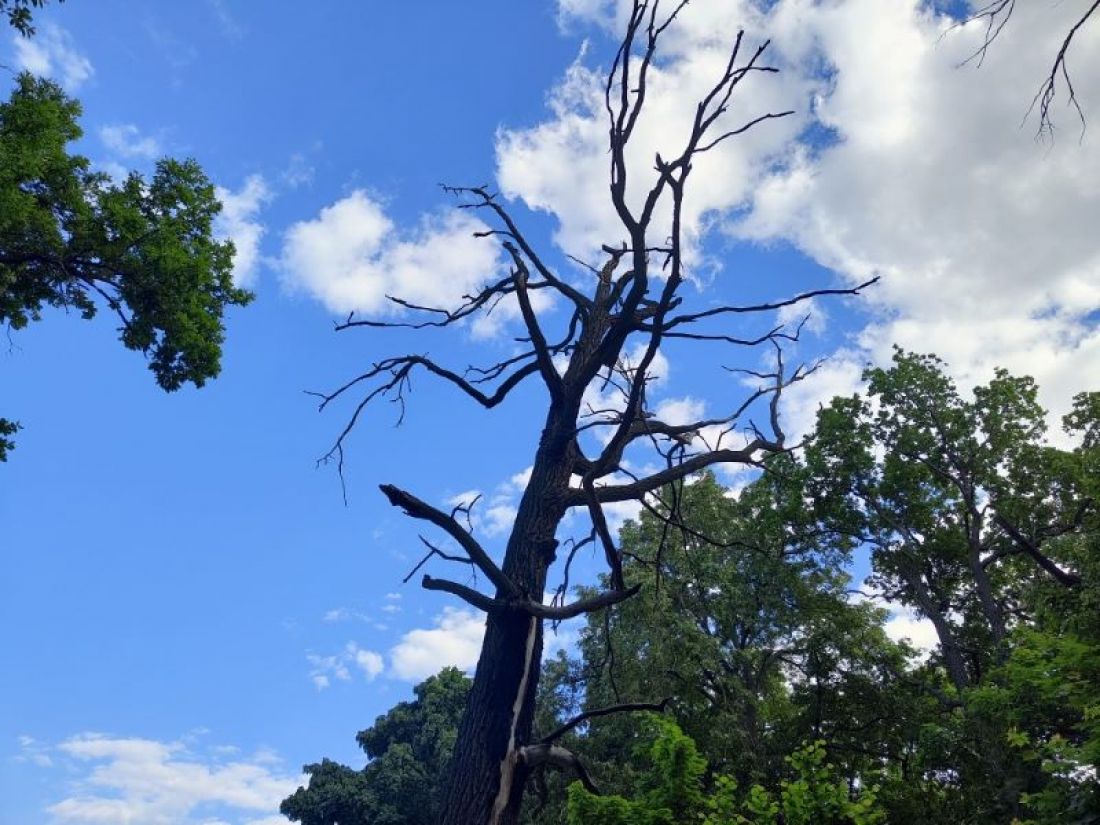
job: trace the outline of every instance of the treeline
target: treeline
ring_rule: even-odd
[[[524,817],[528,823],[710,823],[1088,823],[1100,820],[1100,393],[1081,393],[1063,423],[1073,449],[1050,447],[1034,381],[1002,372],[963,398],[934,357],[897,352],[890,368],[868,370],[866,393],[830,403],[803,450],[771,457],[743,490],[725,490],[711,474],[660,492],[622,532],[628,584],[642,584],[640,594],[604,614],[590,615],[575,649],[544,664],[536,732],[579,758],[542,766],[529,778]],[[357,737],[371,761],[360,771],[326,760],[306,767],[311,783],[283,802],[282,813],[304,825],[415,824],[436,822],[435,788],[454,742],[469,681],[452,668],[416,687],[416,700],[398,705]],[[928,619],[936,634],[931,650],[893,639],[885,628],[896,617]],[[609,713],[563,729],[577,715],[634,702],[660,704],[664,713]]]

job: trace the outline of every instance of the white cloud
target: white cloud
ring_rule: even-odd
[[[362,611],[352,608],[340,607],[329,610],[323,615],[322,620],[327,623],[334,623],[354,620],[369,621],[370,617]]]
[[[280,801],[304,781],[304,777],[284,775],[273,769],[270,758],[223,760],[212,750],[205,754],[194,753],[182,741],[166,742],[137,738],[117,738],[86,732],[56,745],[56,752],[70,759],[73,776],[71,794],[46,809],[56,822],[113,825],[195,825],[212,822],[272,823]]]
[[[861,389],[863,366],[856,353],[841,350],[820,366],[816,372],[808,378],[785,389],[781,398],[781,422],[789,443],[794,444],[810,433],[815,428],[818,409],[838,396],[849,397]]]
[[[1047,404],[1062,412],[1100,353],[1100,331],[1091,315],[1100,304],[1100,238],[1094,217],[1100,213],[1100,167],[1091,130],[1081,142],[1064,133],[1052,146],[1035,143],[1035,119],[1018,126],[1075,9],[1070,5],[1021,5],[979,69],[957,67],[981,43],[980,23],[939,36],[950,22],[916,0],[888,3],[863,0],[825,4],[788,0],[779,4],[773,20],[775,40],[797,67],[823,59],[836,71],[817,88],[816,118],[838,136],[835,144],[820,151],[802,150],[757,189],[751,213],[730,228],[741,238],[791,240],[818,261],[854,282],[880,273],[884,281],[868,294],[878,314],[859,342],[878,363],[888,359],[891,344],[940,354],[963,385],[988,379],[997,365],[1037,377]],[[1072,66],[1078,77],[1100,76],[1100,28],[1090,27]],[[1078,92],[1086,111],[1100,111],[1100,86],[1080,83]]]
[[[16,67],[21,71],[27,71],[35,75],[53,78],[69,92],[74,92],[92,76],[94,70],[90,60],[77,50],[69,33],[56,25],[46,23],[32,39],[13,34]]]
[[[238,286],[251,286],[255,282],[260,255],[260,244],[266,229],[257,217],[262,207],[274,197],[263,177],[257,173],[248,177],[240,189],[236,192],[217,186],[216,195],[222,206],[222,212],[217,216],[215,230],[219,237],[233,241],[236,252],[233,270],[233,281]]]
[[[513,501],[516,490],[510,483],[500,485],[488,502],[480,490],[473,489],[448,497],[444,503],[451,508],[464,507],[471,508],[469,514],[457,513],[456,516],[465,527],[467,520],[475,532],[480,532],[491,538],[506,534],[511,528],[517,511]]]
[[[132,124],[113,124],[100,127],[99,132],[100,139],[107,148],[117,155],[127,158],[138,158],[148,160],[154,159],[163,154],[162,148],[156,138],[147,135],[143,135],[138,127]]]
[[[532,127],[503,129],[496,135],[497,177],[504,195],[524,201],[530,208],[554,214],[560,224],[554,239],[562,249],[583,258],[596,257],[602,244],[618,245],[625,233],[608,201],[607,115],[604,106],[604,69],[591,67],[584,50],[549,95],[549,118]],[[728,60],[729,34],[746,25],[753,43],[763,32],[759,13],[751,2],[714,2],[690,7],[665,37],[664,60],[653,66],[648,79],[646,104],[628,148],[628,200],[636,209],[656,179],[652,158],[659,152],[667,159],[679,155],[697,103],[722,73]],[[696,158],[682,222],[690,262],[700,264],[698,242],[716,214],[745,205],[774,156],[783,151],[805,123],[801,116],[765,124]],[[739,87],[729,111],[714,124],[715,134],[739,126],[762,113],[793,108],[790,104],[808,96],[808,81],[794,73],[758,77]],[[561,19],[588,18],[605,25],[609,18],[607,3],[567,0],[558,5]],[[651,230],[652,241],[665,238],[670,214],[666,198]],[[694,266],[689,275],[700,274]]]
[[[680,398],[666,398],[659,402],[654,411],[656,418],[665,423],[675,426],[680,426],[702,419],[705,413],[705,403],[701,400],[687,396]]]
[[[39,767],[50,767],[53,763],[48,746],[27,735],[21,735],[17,737],[20,753],[14,757],[14,761],[22,763],[29,762]]]
[[[417,682],[447,666],[453,666],[469,671],[476,665],[484,632],[484,615],[473,610],[445,607],[442,613],[436,617],[435,626],[427,629],[415,629],[406,633],[390,652],[391,673],[399,679]]]
[[[381,655],[372,651],[363,649],[355,648],[354,653],[355,663],[360,667],[368,681],[372,681],[376,677],[381,674],[384,669],[384,661]]]
[[[467,212],[455,211],[425,218],[413,233],[401,233],[384,211],[382,204],[361,190],[357,191],[321,210],[317,218],[293,224],[285,233],[282,261],[286,286],[309,293],[336,314],[358,311],[374,314],[395,314],[401,310],[386,298],[389,294],[422,306],[454,308],[465,295],[498,273],[501,263],[499,248],[491,239],[474,237],[474,233],[489,228]]]
[[[533,464],[515,474],[508,480],[516,492],[523,492],[526,488],[530,480],[533,470]]]
[[[980,22],[941,35],[952,22],[923,0],[819,2],[815,0],[780,0],[774,4],[704,1],[691,4],[666,35],[662,64],[649,90],[649,121],[643,116],[632,161],[633,198],[648,184],[654,149],[676,146],[699,85],[712,77],[722,48],[740,25],[754,38],[772,37],[772,60],[784,70],[777,81],[755,78],[738,91],[746,113],[793,107],[804,115],[754,130],[692,173],[687,231],[691,244],[716,222],[740,240],[788,241],[850,282],[883,275],[867,301],[874,319],[855,342],[863,349],[857,360],[888,361],[891,343],[944,355],[961,385],[987,380],[996,365],[1037,377],[1045,403],[1059,415],[1100,356],[1100,236],[1094,225],[1100,206],[1100,166],[1091,129],[1080,140],[1072,110],[1066,110],[1054,145],[1036,144],[1034,119],[1018,126],[1077,8],[1070,4],[1020,6],[979,69],[958,66],[982,41]],[[620,231],[607,205],[606,128],[600,88],[603,78],[583,54],[550,95],[550,116],[531,128],[502,130],[497,141],[498,175],[503,191],[559,218],[558,245],[580,255]],[[558,0],[560,19],[620,31],[628,1]],[[1071,71],[1079,78],[1100,76],[1100,26],[1082,28]],[[1079,83],[1076,89],[1086,112],[1100,111],[1100,85]],[[812,141],[798,142],[795,132],[812,123],[819,126]],[[815,306],[808,331],[819,331],[827,320]],[[854,369],[844,364],[830,379],[847,381]],[[807,393],[827,376],[819,375],[798,392]],[[800,310],[792,307],[779,320],[794,321]],[[836,136],[831,144],[820,141],[823,131]]]
[[[324,656],[313,653],[307,653],[306,658],[311,667],[308,677],[319,692],[331,686],[333,678],[340,681],[352,681],[352,667],[358,667],[368,682],[373,681],[384,669],[384,663],[381,655],[373,651],[362,648],[355,642],[349,641],[341,652],[332,655]]]
[[[888,637],[895,641],[906,641],[921,653],[926,653],[936,648],[939,643],[935,628],[931,621],[926,618],[921,617],[913,610],[891,606],[891,615],[885,624],[884,629]]]

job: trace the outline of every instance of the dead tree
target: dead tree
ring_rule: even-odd
[[[393,506],[443,532],[459,550],[447,552],[425,539],[428,560],[466,564],[491,583],[491,593],[426,573],[422,587],[453,594],[486,614],[486,631],[474,682],[441,799],[444,825],[507,824],[516,822],[525,781],[533,770],[551,767],[574,770],[590,785],[576,758],[550,738],[534,738],[532,720],[543,646],[543,625],[611,607],[638,592],[624,582],[621,553],[603,510],[608,503],[645,499],[714,464],[753,464],[787,447],[777,411],[780,393],[813,369],[786,370],[779,357],[775,371],[756,373],[764,383],[722,417],[679,425],[659,420],[647,406],[647,385],[654,359],[665,341],[683,339],[722,346],[777,344],[797,334],[769,326],[748,339],[730,333],[731,318],[774,317],[774,311],[822,295],[853,295],[863,288],[820,289],[768,303],[684,309],[685,259],[681,238],[685,189],[695,160],[753,127],[791,112],[766,112],[732,124],[724,118],[741,83],[777,71],[763,62],[768,42],[749,48],[741,31],[733,41],[723,71],[697,105],[685,144],[672,156],[657,155],[650,187],[638,205],[627,201],[627,149],[647,99],[647,86],[660,38],[687,3],[683,0],[662,12],[659,0],[636,0],[608,76],[604,95],[609,123],[610,205],[621,223],[622,237],[609,239],[602,267],[590,267],[585,286],[554,269],[529,241],[507,206],[487,187],[450,187],[463,208],[485,213],[495,223],[485,242],[500,242],[510,264],[508,274],[467,297],[457,309],[425,307],[394,300],[421,320],[395,322],[351,317],[337,327],[449,327],[504,300],[515,301],[525,330],[523,353],[487,367],[454,370],[425,355],[407,354],[382,360],[323,398],[321,406],[353,394],[356,406],[329,456],[343,466],[344,441],[369,403],[387,397],[403,406],[414,372],[427,372],[489,410],[503,403],[522,384],[534,380],[544,386],[548,402],[530,479],[522,496],[500,566],[475,537],[459,509],[447,512],[394,485],[380,487]],[[607,588],[597,595],[567,604],[565,586],[553,604],[543,604],[549,569],[559,554],[558,526],[573,507],[586,511],[592,530],[586,542],[602,549],[607,568]],[[662,469],[641,478],[624,470],[624,454],[644,444],[663,459]],[[552,332],[550,314],[535,311],[531,294],[548,289],[567,309]],[[620,402],[605,410],[587,409],[584,390],[593,385],[617,391]],[[623,358],[627,343],[643,345],[633,363]],[[762,429],[746,419],[756,409],[769,422]],[[603,439],[588,437],[598,428]]]
[[[1086,0],[1084,7],[1066,32],[1043,79],[1028,108],[1025,119],[1037,110],[1039,119],[1037,134],[1039,138],[1052,136],[1054,128],[1050,110],[1057,96],[1059,82],[1064,85],[1067,96],[1067,104],[1073,107],[1081,123],[1082,132],[1085,126],[1085,114],[1078,100],[1067,62],[1069,50],[1079,32],[1100,8],[1100,0]],[[988,50],[1003,31],[1015,11],[1016,0],[994,0],[975,9],[959,25],[980,20],[985,26],[981,45],[964,63],[976,63],[979,67],[986,57]]]

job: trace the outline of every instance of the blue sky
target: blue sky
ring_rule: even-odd
[[[382,291],[441,301],[500,265],[493,247],[469,240],[472,218],[454,211],[436,184],[495,182],[557,266],[582,281],[563,253],[595,259],[594,246],[618,240],[604,193],[603,123],[590,98],[614,35],[617,4],[597,0],[301,4],[206,0],[185,4],[71,0],[41,14],[35,41],[0,38],[0,63],[51,74],[85,104],[83,152],[107,172],[148,168],[158,155],[195,156],[222,190],[227,207],[221,230],[239,244],[238,277],[258,294],[254,305],[230,314],[223,375],[201,391],[161,394],[138,356],[122,349],[106,315],[91,323],[57,313],[9,337],[0,353],[0,414],[23,421],[16,451],[0,471],[0,635],[6,651],[0,685],[0,822],[269,824],[303,764],[326,756],[360,764],[353,735],[445,663],[473,664],[480,621],[456,601],[400,582],[418,558],[416,532],[377,492],[377,483],[395,483],[440,504],[481,492],[478,532],[498,547],[539,432],[541,395],[533,388],[488,415],[426,379],[418,380],[402,427],[384,404],[369,414],[349,442],[346,507],[332,467],[313,467],[342,427],[347,405],[320,415],[304,390],[330,389],[383,355],[426,350],[460,365],[511,353],[508,317],[426,338],[399,330],[332,332],[333,319],[351,309],[382,313]],[[743,23],[752,36],[772,35],[781,76],[747,92],[743,110],[789,103],[798,116],[760,129],[698,169],[691,224],[696,303],[767,298],[883,275],[883,284],[864,302],[819,305],[797,356],[831,360],[787,401],[787,420],[796,431],[806,428],[818,401],[855,388],[862,365],[888,358],[890,343],[941,353],[963,384],[985,378],[996,364],[1037,376],[1055,413],[1098,372],[1100,292],[1100,176],[1093,125],[1080,141],[1074,118],[1060,113],[1055,143],[1035,143],[1033,122],[1018,126],[1070,8],[1024,10],[980,71],[956,68],[977,41],[973,27],[939,38],[949,20],[912,2],[782,0],[766,4],[698,2],[672,36],[639,142],[645,150],[678,142],[690,92],[718,56],[715,36]],[[720,366],[759,366],[760,353],[673,348],[655,400],[669,410],[728,409],[747,389]],[[1074,70],[1082,78],[1100,76],[1100,41],[1094,26],[1075,48]],[[1082,104],[1100,119],[1100,90],[1081,82]],[[901,615],[898,632],[920,628]]]

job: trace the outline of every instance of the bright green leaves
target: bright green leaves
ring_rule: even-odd
[[[68,145],[83,134],[77,122],[81,107],[52,82],[22,73],[8,102],[0,104],[0,322],[17,330],[40,318],[47,307],[68,308],[89,319],[104,307],[119,319],[121,341],[127,348],[145,353],[158,384],[168,392],[188,383],[200,386],[220,373],[225,307],[246,305],[253,296],[232,284],[233,245],[213,238],[213,220],[221,209],[213,186],[195,161],[160,160],[149,180],[134,172],[121,184],[91,170],[87,158],[68,152]]]
[[[800,748],[786,758],[789,772],[776,795],[757,784],[741,795],[735,780],[727,776],[707,777],[707,762],[698,752],[695,743],[668,719],[653,717],[648,722],[652,743],[647,750],[652,770],[644,776],[638,799],[628,800],[620,796],[594,796],[576,782],[568,788],[568,825],[739,825],[876,825],[885,821],[885,814],[877,802],[875,789],[871,788],[852,794],[846,780],[838,776],[827,758],[825,743],[819,740]],[[704,792],[705,782],[712,790]]]
[[[586,791],[579,782],[569,786],[567,813],[569,825],[676,825],[700,820],[703,813],[704,801],[702,780],[707,767],[706,760],[699,754],[694,741],[683,733],[675,723],[665,717],[649,716],[645,722],[647,744],[639,745],[640,755],[648,758],[652,770],[643,776],[638,799],[629,801],[619,796],[596,796]]]

